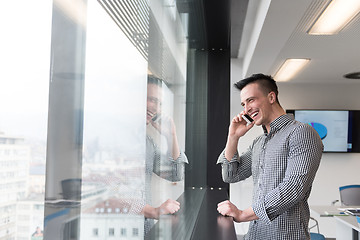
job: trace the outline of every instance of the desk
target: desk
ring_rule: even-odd
[[[311,212],[313,216],[319,221],[320,230],[322,234],[323,234],[327,237],[336,237],[337,240],[340,239],[348,240],[353,239],[359,240],[357,232],[360,232],[359,226],[357,222],[355,217],[342,214],[340,209],[345,208],[359,208],[359,206],[336,206],[330,205],[332,206],[310,206]]]
[[[342,215],[347,216],[347,215],[343,213],[344,212],[338,209],[351,208],[357,208],[360,206],[336,206],[332,205],[330,206],[311,206],[310,208],[312,211],[313,212],[317,214],[321,217],[332,217],[340,215],[340,216]]]
[[[339,240],[347,240],[351,239],[355,240],[359,240],[360,227],[357,221],[355,216],[333,216],[336,221],[336,239]]]

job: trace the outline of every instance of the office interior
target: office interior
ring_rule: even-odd
[[[228,217],[219,218],[211,204],[229,198],[241,209],[251,205],[252,184],[251,178],[239,183],[227,184],[222,181],[220,166],[216,165],[217,158],[225,146],[230,119],[242,110],[239,93],[232,84],[254,73],[262,73],[274,76],[287,58],[308,59],[306,66],[286,81],[278,81],[280,103],[284,109],[360,110],[360,80],[343,77],[347,74],[359,72],[360,52],[360,18],[358,14],[337,34],[315,35],[308,32],[326,7],[337,0],[306,0],[300,1],[270,0],[138,0],[118,1],[114,0],[30,1],[7,2],[0,10],[0,25],[3,32],[1,40],[0,136],[1,187],[0,210],[1,214],[0,239],[87,239],[206,239],[210,236],[231,239],[246,234],[248,223],[233,223]],[[324,152],[312,189],[309,206],[329,206],[339,198],[339,186],[359,184],[360,153],[336,152]],[[181,165],[181,177],[173,181],[161,177],[171,173],[169,166],[159,167],[158,172],[147,168],[147,142],[149,138],[161,154],[166,156],[175,140],[169,141],[166,134],[169,126],[174,127],[180,154],[186,155],[188,162]],[[145,219],[142,210],[148,202],[157,208],[168,199],[178,200],[181,204],[180,211],[172,215],[162,215],[155,219]],[[147,104],[149,100],[148,79],[150,75],[162,81],[156,111],[150,112]],[[337,238],[335,219],[316,216],[322,234],[329,238]],[[263,133],[259,126],[251,130],[238,146],[239,152],[244,151],[255,137]],[[161,116],[161,129],[156,128],[153,118],[156,114]],[[228,229],[222,232],[218,228]]]

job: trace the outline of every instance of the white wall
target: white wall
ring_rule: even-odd
[[[346,83],[336,84],[313,84],[309,83],[303,84],[278,83],[279,91],[279,100],[284,109],[343,109],[360,110],[360,80],[358,84],[350,84]],[[309,205],[330,205],[332,201],[339,198],[339,194],[338,187],[342,185],[360,183],[360,176],[358,172],[360,168],[360,153],[324,153],[321,162],[320,166],[313,184],[313,188],[309,201]],[[241,183],[231,184],[230,189],[230,200],[234,202],[240,209],[249,207],[251,203],[252,185],[251,178]],[[253,128],[239,144],[239,152],[244,151],[250,143],[252,139],[262,133],[259,127],[255,129]],[[241,111],[239,92],[232,87],[231,94],[231,114],[232,116]],[[241,70],[239,66],[238,60],[232,60],[231,71],[231,84],[241,79]],[[328,237],[334,237],[335,233],[334,226],[328,226],[333,222],[320,220],[320,225],[321,231]],[[238,234],[244,234],[247,230],[248,224],[236,224],[236,230]]]

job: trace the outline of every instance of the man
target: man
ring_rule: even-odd
[[[176,132],[176,127],[172,118],[161,113],[162,95],[162,87],[163,81],[153,76],[148,76],[147,93],[147,109],[146,124],[149,125],[151,124],[156,131],[163,136],[166,142],[167,150],[165,154],[164,154],[151,136],[147,133],[146,140],[146,147],[145,192],[145,204],[142,208],[141,213],[146,217],[145,228],[145,234],[149,231],[153,224],[152,219],[159,219],[160,215],[168,214],[172,214],[176,212],[180,209],[180,203],[172,199],[169,199],[164,202],[158,207],[153,207],[151,204],[151,182],[152,172],[163,178],[172,182],[181,181],[184,177],[184,173],[185,163],[188,163],[186,155],[180,150]]]
[[[222,163],[222,175],[225,182],[234,183],[252,176],[254,183],[252,206],[244,210],[239,209],[229,201],[225,201],[218,204],[218,212],[225,216],[231,216],[237,222],[250,222],[249,230],[244,239],[254,239],[258,240],[269,239],[289,240],[302,239],[310,239],[308,231],[309,207],[307,202],[315,175],[320,163],[323,147],[320,137],[314,129],[308,124],[301,123],[291,119],[280,105],[278,98],[278,90],[275,80],[269,76],[261,74],[255,74],[234,84],[240,90],[241,104],[245,109],[232,119],[229,128],[228,137],[225,149],[219,156],[218,163]],[[237,149],[238,143],[247,132],[255,125],[263,127],[264,134],[256,138],[247,150],[239,156]],[[249,124],[241,117],[247,113],[254,121]]]

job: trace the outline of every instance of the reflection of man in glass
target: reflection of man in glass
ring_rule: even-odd
[[[36,230],[32,235],[31,239],[34,240],[38,240],[43,239],[43,232],[39,226],[35,228],[37,229]]]
[[[171,117],[161,114],[162,92],[162,87],[163,81],[152,76],[148,76],[147,95],[147,110],[146,123],[147,125],[151,124],[166,140],[167,149],[165,154],[163,153],[155,142],[153,138],[147,135],[146,140],[146,188],[145,195],[146,203],[142,210],[144,217],[150,219],[158,219],[161,214],[172,214],[178,211],[180,207],[179,202],[169,199],[164,202],[158,207],[151,206],[151,191],[150,187],[151,183],[151,177],[153,172],[162,178],[173,182],[182,180],[184,175],[184,164],[189,162],[188,161],[184,153],[180,151],[174,122]],[[145,229],[146,233],[152,225],[150,220],[146,220]]]

